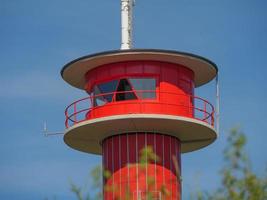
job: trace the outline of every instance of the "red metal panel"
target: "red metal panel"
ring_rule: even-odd
[[[110,156],[108,154],[109,149],[108,148],[108,142],[103,142],[102,146],[103,144],[103,164],[104,170],[107,170],[108,164],[108,160]],[[106,180],[105,178],[104,181],[104,185],[106,181]]]
[[[108,70],[104,67],[95,68],[97,69],[96,75],[97,73],[97,80],[104,80],[108,78],[106,77],[110,77],[110,72],[109,74],[110,70]]]
[[[178,162],[179,162],[176,151],[178,147],[176,146],[178,145],[176,141],[177,139],[176,140],[173,136],[171,139],[171,145],[170,143],[171,148],[170,146],[171,152],[171,171],[176,174],[177,174],[176,169],[176,167],[174,163],[176,159]]]
[[[176,90],[177,90],[177,86],[178,84],[177,82],[179,77],[178,76],[178,69],[180,68],[175,65],[168,63],[162,65],[161,74],[161,81],[163,81],[168,82],[170,87],[169,90],[172,92]],[[168,90],[167,89],[166,87],[166,93]]]
[[[121,145],[120,143],[121,147],[121,152],[124,152],[122,153],[121,154],[121,167],[125,167],[128,162],[127,157],[128,153],[127,148],[127,137],[128,136],[124,135],[119,136],[121,137]]]
[[[170,145],[171,137],[165,135],[164,138],[164,163],[165,161],[164,166],[165,168],[171,170],[171,158]],[[171,194],[169,195],[172,195],[171,190],[172,192],[172,184],[173,184],[172,180],[173,176],[175,176],[176,175],[171,173],[173,172],[169,171],[168,172],[170,173],[166,173],[166,171],[163,172],[165,172],[164,175],[164,180],[165,178],[164,183],[167,187],[168,185],[167,189],[170,191],[167,191]]]
[[[138,177],[139,185],[139,189],[141,188],[146,189],[147,178],[146,175],[146,168],[142,167],[138,167]],[[139,158],[140,158],[142,150],[142,149],[146,147],[147,138],[146,137],[146,133],[138,133],[138,150]],[[141,162],[140,159],[139,162]]]
[[[113,64],[111,69],[110,67],[111,76],[124,76],[125,74],[126,69],[125,68],[126,63],[116,63],[116,65]]]
[[[181,162],[180,143],[176,138],[172,137],[170,142],[171,142],[170,146],[171,158],[171,170],[174,175],[175,173],[175,178],[171,179],[172,183],[172,187],[171,189],[173,198],[174,196],[177,197],[179,200],[181,197],[181,184],[178,183],[180,183],[181,169]]]
[[[193,71],[185,67],[181,66],[179,68],[179,79],[181,79],[189,81],[194,79],[194,75]]]
[[[156,144],[155,142],[156,148],[155,146],[156,150],[156,153],[159,158],[158,164],[163,165],[163,135],[157,134],[156,135]]]
[[[163,63],[159,62],[147,61],[148,62],[143,62],[144,70],[144,74],[157,74],[159,75],[160,74],[161,64]]]
[[[179,141],[177,140],[176,139],[176,144],[177,150],[176,151],[176,155],[178,159],[178,163],[180,172],[180,176],[182,172],[181,171],[181,152],[180,154],[181,150],[181,145]]]
[[[153,133],[147,133],[147,146],[152,148],[153,151],[156,152],[155,149],[155,136],[154,138],[155,134]],[[153,161],[152,163],[154,163]]]
[[[177,145],[176,146],[177,148],[176,153],[178,161],[178,172],[176,172],[180,174],[177,174],[178,181],[180,181],[181,176],[182,172],[181,163],[181,152],[180,154],[181,150],[181,146],[179,141],[177,139],[176,141]],[[177,195],[179,195],[179,198],[182,194],[181,193],[182,191],[181,184],[177,184]]]
[[[136,103],[129,100],[128,103],[124,104],[121,104],[122,107],[123,105],[124,110],[124,114],[140,113],[141,113],[140,110],[140,104],[136,104]]]
[[[179,82],[179,88],[186,94],[192,94],[191,81],[189,80],[180,79]]]
[[[107,170],[110,170],[108,171],[113,172],[113,168],[112,165],[113,161],[112,146],[112,139],[108,139],[110,140],[107,140],[108,155],[108,161]]]
[[[143,69],[143,62],[127,62],[126,65],[126,74],[124,75],[129,74],[136,74],[141,75],[139,74],[144,74]]]
[[[169,136],[164,135],[164,156],[165,154],[164,159],[164,166],[169,169],[170,169],[171,162],[170,155],[170,141],[171,137]]]
[[[152,163],[148,166],[147,167],[147,176],[150,177],[152,177],[148,179],[148,184],[147,189],[150,191],[157,190],[156,185],[157,177],[156,168],[156,164],[157,162],[158,161],[149,159],[150,162],[148,163]],[[155,143],[156,141],[155,134],[153,133],[147,133],[147,147],[151,147],[154,153],[156,153]],[[154,179],[154,181],[150,181],[150,180],[151,178]]]
[[[145,133],[138,133],[138,146],[137,150],[138,150],[140,156],[141,149],[142,150],[145,146],[145,142],[146,138],[145,137]]]
[[[161,106],[160,108],[159,104],[151,102],[147,102],[140,105],[140,106],[142,113],[153,114],[161,114]]]
[[[129,150],[129,163],[136,163],[136,154],[137,150],[136,143],[137,137],[136,139],[136,134],[128,134],[128,138]]]
[[[114,165],[114,171],[118,171],[116,170],[120,169],[121,165],[120,167],[120,150],[119,141],[120,137],[113,137],[113,149]]]

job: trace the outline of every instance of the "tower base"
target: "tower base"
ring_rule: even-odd
[[[180,142],[176,137],[155,133],[139,133],[129,133],[112,136],[104,140],[102,144],[103,150],[103,164],[105,172],[104,183],[104,200],[123,199],[139,200],[144,200],[151,196],[152,199],[181,200],[181,190],[180,177],[181,171]]]

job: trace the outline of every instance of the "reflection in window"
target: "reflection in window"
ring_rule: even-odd
[[[99,84],[98,86],[102,93],[111,93],[115,91],[117,86],[118,80],[113,80],[111,81]]]
[[[106,102],[104,98],[101,94],[101,92],[98,87],[99,86],[95,86],[94,89],[94,102],[93,100],[94,106],[100,106],[105,104]]]
[[[152,99],[156,98],[156,91],[155,93],[156,87],[156,80],[152,78],[130,78],[129,80],[133,87],[136,92],[137,95],[139,99]],[[140,90],[142,91],[137,91]]]
[[[137,98],[134,92],[130,92],[132,91],[132,88],[127,79],[121,79],[118,86],[116,96],[116,101],[129,100],[137,99]]]
[[[95,96],[94,101],[94,105],[96,106],[100,106],[106,104],[108,102],[112,102],[113,94],[115,91],[117,86],[118,80],[113,80],[108,82],[100,84],[94,87],[94,94]],[[101,94],[105,94],[106,95],[101,95]]]

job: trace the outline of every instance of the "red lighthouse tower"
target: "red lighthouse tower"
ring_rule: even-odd
[[[194,89],[209,82],[217,76],[217,68],[215,64],[205,58],[192,54],[166,50],[144,49],[128,49],[131,45],[130,37],[131,31],[128,31],[122,43],[122,50],[109,51],[81,57],[65,65],[61,72],[63,79],[71,85],[75,87],[86,91],[89,95],[88,97],[78,100],[68,106],[66,110],[66,130],[64,138],[65,143],[71,147],[80,151],[103,155],[103,168],[111,173],[110,177],[105,177],[104,182],[105,186],[110,186],[108,190],[104,190],[104,200],[127,199],[146,199],[148,192],[152,195],[153,199],[181,199],[180,169],[181,161],[180,157],[181,153],[197,150],[210,144],[218,137],[214,126],[214,108],[206,99],[194,96]],[[143,166],[140,165],[140,151],[149,146],[159,159],[151,160]],[[122,16],[126,14],[129,21],[131,13],[131,0],[122,0]],[[129,9],[124,10],[125,6]]]

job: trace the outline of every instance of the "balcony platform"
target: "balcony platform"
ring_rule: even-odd
[[[217,133],[213,126],[203,121],[197,119],[186,117],[169,115],[155,114],[129,114],[125,115],[117,115],[105,117],[82,121],[66,129],[64,137],[65,143],[72,148],[81,151],[96,154],[102,154],[101,141],[109,136],[128,133],[145,132],[154,132],[173,136],[178,138],[181,142],[181,152],[184,153],[194,151],[204,147],[214,142],[217,137]]]

